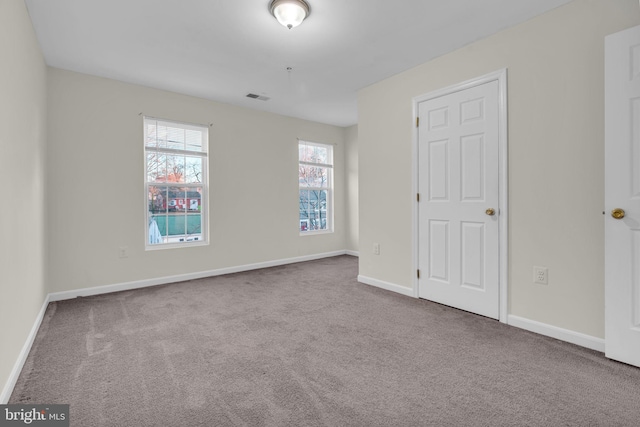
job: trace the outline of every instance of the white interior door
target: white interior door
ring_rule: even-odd
[[[419,297],[497,319],[500,313],[499,252],[499,83],[496,80],[418,103],[419,126],[418,131],[418,189],[420,196],[418,207],[418,226],[419,230],[418,259],[420,274],[418,281]]]
[[[605,236],[605,352],[607,357],[640,367],[640,26],[607,37],[605,43]]]

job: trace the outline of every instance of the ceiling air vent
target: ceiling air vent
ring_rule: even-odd
[[[246,95],[246,97],[254,99],[257,99],[262,101],[266,101],[270,99],[269,97],[264,96],[251,93],[250,93]]]

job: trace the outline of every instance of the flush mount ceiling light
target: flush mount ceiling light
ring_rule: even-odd
[[[308,4],[303,0],[272,0],[269,7],[271,13],[278,21],[281,24],[289,29],[291,29],[301,24],[310,14],[310,9]]]

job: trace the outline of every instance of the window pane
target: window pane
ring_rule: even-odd
[[[326,230],[328,225],[327,218],[327,191],[299,190],[299,212],[300,232],[320,230]]]
[[[147,222],[149,229],[148,233],[149,239],[149,244],[157,244],[164,243],[167,235],[166,220],[168,191],[167,187],[159,186],[149,186],[148,199],[148,222]]]
[[[169,238],[183,238],[186,233],[186,215],[178,213],[168,215],[169,233]]]
[[[202,197],[200,192],[193,189],[189,189],[186,193],[186,198],[185,209],[190,212],[201,212],[202,206]]]
[[[156,147],[158,146],[156,121],[145,121],[146,131],[146,138],[145,145],[148,147]]]
[[[166,155],[167,175],[167,182],[175,182],[177,183],[184,182],[185,161],[185,157],[180,155]]]
[[[317,230],[327,230],[327,191],[313,191],[316,198],[315,209],[315,220],[312,226]]]
[[[202,233],[202,214],[188,214],[174,213],[167,216],[168,231],[167,242],[170,243],[186,242],[191,241],[199,241],[203,240]]]
[[[195,130],[187,129],[185,134],[186,146],[186,150],[193,151],[207,151],[205,146],[203,150],[203,132]]]
[[[151,214],[163,214],[167,212],[167,205],[168,191],[167,187],[159,186],[149,186],[148,201],[149,207],[148,209]]]
[[[166,147],[171,149],[175,149],[184,150],[185,148],[185,133],[184,129],[172,127],[167,127],[167,140]]]
[[[300,187],[313,187],[328,188],[328,168],[304,165],[299,165],[299,183]]]
[[[152,151],[148,151],[147,154],[147,182],[158,182],[159,167],[158,162],[159,157],[157,152]]]
[[[309,218],[309,208],[310,190],[299,190],[299,210],[300,232],[309,231],[309,227],[310,223]]]
[[[187,236],[187,240],[190,241],[202,240],[202,228],[201,224],[202,220],[202,215],[200,214],[189,213],[187,216],[186,231]]]
[[[148,151],[147,154],[147,179],[149,183],[158,182],[167,182],[166,178],[167,174],[166,156],[164,153],[156,151]]]
[[[203,166],[203,158],[199,157],[191,157],[187,156],[185,159],[185,178],[184,182],[189,183],[201,183],[203,178],[202,174]]]
[[[325,147],[301,143],[299,145],[299,161],[303,162],[312,163],[316,163],[331,164],[331,161],[329,153],[329,147]]]
[[[149,226],[149,244],[158,244],[165,243],[167,234],[167,230],[166,225],[167,221],[167,215],[151,215],[148,222]]]
[[[168,198],[167,209],[169,213],[185,213],[186,209],[186,193],[184,189],[170,187],[168,190]]]
[[[156,139],[156,146],[159,148],[166,148],[167,146],[167,138],[168,130],[167,126],[158,124],[157,123],[155,127]]]

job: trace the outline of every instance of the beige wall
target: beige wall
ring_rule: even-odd
[[[412,98],[503,68],[508,68],[509,158],[509,314],[598,337],[604,337],[603,245],[604,149],[603,70],[604,36],[640,23],[638,0],[576,0],[570,4],[359,91],[359,109],[360,275],[411,288],[413,279],[411,222],[412,214]],[[549,267],[549,286],[532,284],[533,265]],[[374,241],[381,243],[381,254],[375,257],[370,249]]]
[[[96,77],[50,68],[48,83],[49,114],[48,199],[49,263],[50,291],[54,292],[197,272],[341,250],[346,248],[346,221],[344,203],[335,203],[335,233],[300,237],[298,229],[297,138],[335,145],[335,201],[344,201],[344,129],[336,127],[233,106]],[[188,248],[145,251],[145,199],[143,181],[142,118],[140,114],[193,123],[213,124],[210,131],[210,245]],[[128,247],[129,258],[119,258],[117,249],[122,246]]]
[[[345,128],[345,181],[346,186],[345,193],[346,199],[345,204],[347,219],[346,249],[357,253],[358,249],[358,127],[355,125],[350,127]]]
[[[46,68],[24,2],[20,0],[0,0],[0,91],[0,177],[3,205],[0,215],[0,388],[4,387],[46,297],[45,262],[44,250],[45,246],[44,217],[46,210],[44,204],[44,175],[46,116]]]

